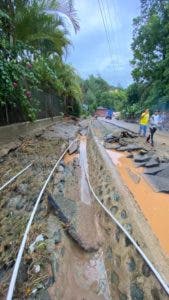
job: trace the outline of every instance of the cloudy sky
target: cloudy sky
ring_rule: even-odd
[[[103,23],[99,7],[99,0],[76,0],[74,1],[80,22],[80,30],[76,35],[72,30],[70,37],[73,43],[73,47],[69,49],[69,53],[67,58],[67,62],[72,64],[77,70],[79,74],[82,78],[87,78],[89,74],[100,75],[112,85],[119,85],[126,86],[132,82],[131,74],[131,67],[129,61],[132,57],[132,52],[130,48],[132,37],[132,19],[139,15],[139,11],[140,7],[139,0],[102,0],[104,7],[102,11],[106,16],[107,24],[106,23],[109,34],[111,50],[110,52]]]

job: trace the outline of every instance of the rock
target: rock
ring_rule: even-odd
[[[128,144],[127,146],[123,146],[118,149],[118,151],[128,151],[129,152],[138,150],[142,149],[142,147],[134,144]]]
[[[113,256],[112,249],[110,246],[107,248],[106,254],[106,258],[110,260],[112,260]]]
[[[112,199],[117,202],[121,201],[120,200],[120,196],[119,193],[115,192],[114,192],[112,196]]]
[[[119,142],[119,134],[115,135],[117,134],[109,134],[104,137],[104,141],[107,143],[112,143]]]
[[[21,142],[11,142],[7,145],[2,149],[1,149],[0,153],[0,157],[4,157],[5,156],[11,152],[16,150],[21,144]]]
[[[150,167],[155,167],[159,166],[159,161],[157,159],[153,158],[149,161],[149,162],[145,164],[145,167],[149,168]]]
[[[48,195],[48,200],[49,204],[53,209],[58,218],[64,223],[64,225],[65,229],[70,237],[84,250],[88,252],[91,252],[96,251],[99,249],[99,245],[90,245],[85,241],[82,238],[78,232],[72,220],[76,221],[75,220],[77,209],[77,207],[76,202],[71,200],[57,197],[55,200],[51,195]]]
[[[54,251],[51,256],[51,264],[53,277],[55,282],[57,281],[58,274],[59,268],[59,264],[57,255]]]
[[[53,235],[53,239],[55,244],[60,243],[62,239],[61,231],[60,227],[58,230],[57,228],[57,232],[56,230]]]
[[[74,142],[70,148],[69,149],[69,153],[70,155],[76,152],[77,152],[77,151],[79,147],[79,142],[78,141],[74,141]],[[71,144],[71,143],[72,142],[68,143]]]
[[[54,199],[49,193],[48,197],[48,201],[49,205],[53,211],[62,222],[66,225],[70,225],[70,221],[74,218],[75,218],[77,211],[77,205],[75,201],[68,199],[58,195]]]
[[[164,178],[169,178],[169,165],[167,166],[162,170],[159,172],[158,171],[158,176]]]
[[[142,163],[150,161],[152,157],[147,155],[134,155],[134,161],[137,162]]]
[[[134,182],[134,183],[138,184],[140,181],[140,176],[136,174],[129,168],[127,168],[127,171],[129,175]]]
[[[126,131],[121,131],[120,137],[125,138],[134,138],[139,137],[137,135],[131,132],[124,130]]]
[[[19,269],[17,278],[17,282],[19,285],[23,285],[23,282],[26,282],[28,279],[28,265],[24,264],[26,263],[21,262]]]
[[[104,141],[104,146],[106,149],[110,149],[117,150],[121,147],[119,144],[113,144],[105,142]]]
[[[80,164],[79,158],[75,157],[73,161],[73,165],[75,168],[81,165]]]
[[[117,286],[119,285],[119,277],[116,272],[112,271],[111,274],[111,283]]]
[[[119,144],[122,148],[122,146],[127,146],[129,144],[125,141],[121,140],[119,140]]]
[[[128,298],[126,294],[120,292],[119,296],[119,300],[127,300]]]
[[[121,257],[118,255],[116,255],[114,259],[114,264],[118,269],[120,267],[121,263]]]
[[[40,265],[34,265],[33,269],[34,271],[34,273],[39,273],[41,268],[40,269]]]
[[[121,214],[121,218],[124,219],[128,218],[127,217],[127,214],[125,210],[122,210]]]
[[[87,242],[82,239],[77,230],[75,227],[76,226],[71,225],[67,230],[67,232],[76,243],[84,250],[88,252],[94,252],[99,250],[99,245],[94,245],[96,244],[91,245],[87,243]]]
[[[136,265],[133,257],[131,257],[127,263],[128,267],[128,271],[131,272],[135,271],[136,267]]]
[[[133,158],[133,154],[129,154],[125,157],[129,158]]]
[[[9,208],[16,208],[16,206],[21,204],[21,202],[22,196],[20,195],[17,196],[10,199],[9,200],[7,206]]]
[[[169,193],[169,182],[168,178],[160,176],[158,175],[162,172],[158,172],[160,173],[157,173],[157,175],[146,175],[147,178],[150,182],[155,188],[158,192],[160,192]]]
[[[35,134],[36,139],[37,138],[40,138],[42,136],[43,132],[39,132]]]
[[[49,276],[48,278],[43,281],[43,284],[46,289],[47,289],[53,285],[55,281],[53,276]]]
[[[161,300],[161,297],[160,297],[158,289],[156,287],[151,290],[151,294],[153,298],[153,300]]]
[[[127,247],[131,245],[132,245],[132,243],[126,235],[125,238],[125,246]]]
[[[25,195],[27,192],[28,188],[28,184],[22,183],[21,183],[18,188],[18,190],[21,194]]]
[[[114,216],[118,211],[118,207],[116,206],[112,206],[110,209],[111,212]]]
[[[44,241],[44,237],[41,233],[40,235],[38,235],[33,243],[29,246],[29,250],[31,253],[34,252],[38,243]]]
[[[138,283],[132,283],[130,287],[130,291],[131,299],[134,300],[144,300],[144,293],[142,289],[136,284]]]
[[[40,291],[38,291],[38,289],[33,290],[35,291],[34,294],[36,294],[31,296],[27,299],[30,300],[51,300],[50,296],[47,290],[42,287],[44,286],[42,286],[41,290],[39,286]]]
[[[115,236],[117,242],[121,241],[120,240],[120,235],[121,231],[119,227],[117,225],[116,229]]]
[[[64,172],[64,167],[61,165],[59,165],[58,170],[58,172]]]
[[[142,272],[145,277],[149,277],[151,274],[151,270],[147,264],[145,263],[143,263],[142,268]]]
[[[21,210],[25,205],[25,204],[22,200],[22,202],[17,203],[15,208],[17,209],[15,210]]]
[[[161,163],[160,166],[156,167],[152,167],[145,170],[144,173],[145,174],[155,175],[166,168],[167,166],[168,168],[169,164],[163,163]]]
[[[65,169],[66,166],[64,160],[61,160],[60,163],[60,165],[64,167]]]
[[[86,136],[87,134],[87,129],[82,129],[84,130],[80,130],[79,133],[81,136]]]
[[[141,149],[139,152],[140,155],[144,155],[147,154],[148,151],[144,149]]]
[[[132,234],[132,225],[128,223],[126,223],[125,225],[124,223],[124,228],[130,233],[128,234]]]

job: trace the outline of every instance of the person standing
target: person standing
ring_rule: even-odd
[[[151,116],[150,120],[150,124],[149,128],[150,132],[146,140],[149,144],[150,141],[152,147],[153,145],[154,147],[154,139],[153,141],[154,134],[156,131],[159,125],[159,115],[157,111]]]
[[[139,133],[140,137],[143,131],[143,135],[145,138],[146,134],[147,128],[149,121],[149,111],[147,108],[141,115],[140,120],[140,124],[139,122],[140,126],[139,131]]]

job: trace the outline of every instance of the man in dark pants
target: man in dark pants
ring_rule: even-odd
[[[153,136],[157,129],[159,124],[159,115],[157,111],[154,113],[155,114],[151,116],[150,120],[150,124],[149,128],[150,132],[146,140],[148,143],[150,140],[151,146],[154,146]]]

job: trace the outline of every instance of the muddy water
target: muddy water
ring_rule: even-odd
[[[142,175],[143,171],[143,168],[136,168],[134,164],[130,159],[125,157],[125,155],[112,150],[107,150],[107,152],[111,158],[113,162],[117,167],[122,178],[124,183],[126,184],[133,195],[138,204],[149,223],[153,231],[159,240],[161,246],[169,257],[169,238],[166,233],[169,226],[169,197],[167,194],[159,193],[155,192],[153,189],[143,177]]]
[[[69,191],[69,197],[73,200],[77,203],[76,227],[79,235],[84,244],[100,250],[91,252],[91,253],[83,250],[69,238],[65,235],[61,246],[64,251],[63,259],[60,258],[58,278],[55,285],[49,288],[51,299],[76,300],[107,300],[111,299],[109,287],[106,270],[104,262],[104,257],[102,248],[100,247],[102,235],[97,216],[94,207],[85,175],[84,167],[88,168],[87,162],[86,143],[86,138],[82,137],[80,140],[80,149],[79,154],[74,154],[70,155],[68,154],[63,158],[68,168],[72,170],[71,178],[73,182],[77,182],[77,186],[69,184],[69,182],[65,180],[65,184],[70,185],[65,189]],[[73,180],[73,177],[77,178],[77,180]]]
[[[86,139],[87,138],[83,137],[80,142],[80,158],[79,156],[81,171],[81,201],[86,204],[89,205],[91,204],[91,200],[90,193],[88,185],[85,174],[85,172],[84,167],[88,172],[87,154],[86,147]]]

